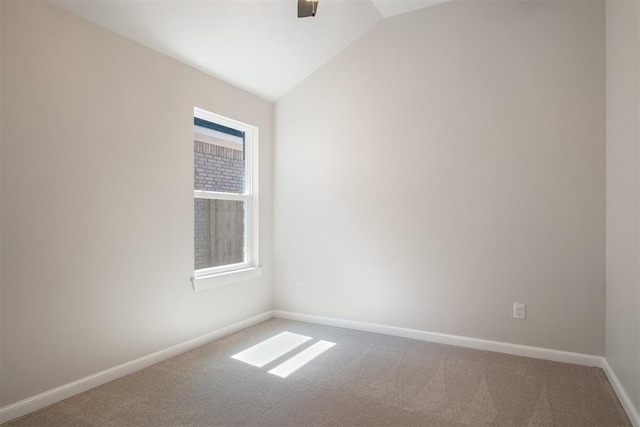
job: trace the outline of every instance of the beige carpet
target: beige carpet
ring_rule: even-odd
[[[11,427],[26,426],[201,426],[224,425],[321,426],[418,425],[431,426],[631,426],[601,369],[526,358],[337,328],[274,319],[99,387],[9,423]],[[259,368],[231,357],[284,331],[308,338],[303,344]],[[284,379],[268,372],[277,366],[288,366],[315,348],[320,340],[335,344]],[[271,359],[263,355],[262,363]]]

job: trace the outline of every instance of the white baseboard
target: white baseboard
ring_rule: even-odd
[[[508,343],[425,331],[363,322],[303,314],[274,310],[273,315],[277,318],[306,322],[389,335],[463,347],[504,353],[521,356],[602,368],[603,357],[585,354]]]
[[[273,312],[269,311],[261,314],[173,346],[111,368],[28,398],[0,408],[0,424],[17,418],[103,384],[165,360],[223,337],[272,318]]]
[[[634,427],[640,427],[640,416],[638,410],[630,399],[622,385],[607,361],[604,357],[522,345],[437,333],[405,328],[305,314],[274,310],[272,315],[277,318],[364,331],[451,345],[482,350],[492,351],[527,357],[600,368],[604,371],[616,394]]]
[[[430,332],[412,329],[305,314],[275,310],[266,312],[165,349],[78,380],[20,401],[0,408],[0,424],[7,422],[75,395],[203,345],[274,317],[284,319],[357,330],[445,344],[567,363],[598,367],[603,369],[634,427],[640,427],[640,416],[636,408],[609,364],[604,357],[529,346]]]
[[[640,414],[624,388],[616,375],[606,359],[604,359],[602,367],[622,405],[634,427],[640,427]]]

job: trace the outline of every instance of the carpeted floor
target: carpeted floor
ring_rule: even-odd
[[[546,361],[375,334],[276,319],[272,319],[228,337],[91,390],[12,422],[7,426],[211,426],[216,425],[331,426],[408,425],[441,426],[631,426],[601,369]],[[325,351],[285,378],[277,375],[318,347]],[[277,344],[297,343],[306,341],[278,358]],[[272,337],[277,337],[252,350],[244,351]]]

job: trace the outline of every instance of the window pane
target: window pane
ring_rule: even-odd
[[[236,193],[243,193],[245,180],[244,141],[236,142],[227,141],[206,135],[200,135],[196,133],[194,143],[194,186],[196,190],[214,191]]]
[[[203,199],[195,198],[195,270],[200,269],[244,262],[245,258],[245,228],[244,224],[245,214],[245,202],[241,201]]]

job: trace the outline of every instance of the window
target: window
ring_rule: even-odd
[[[257,163],[258,129],[254,127],[196,108],[194,114],[194,272],[193,284],[196,290],[217,286],[257,277],[260,272],[258,257],[258,220]]]

